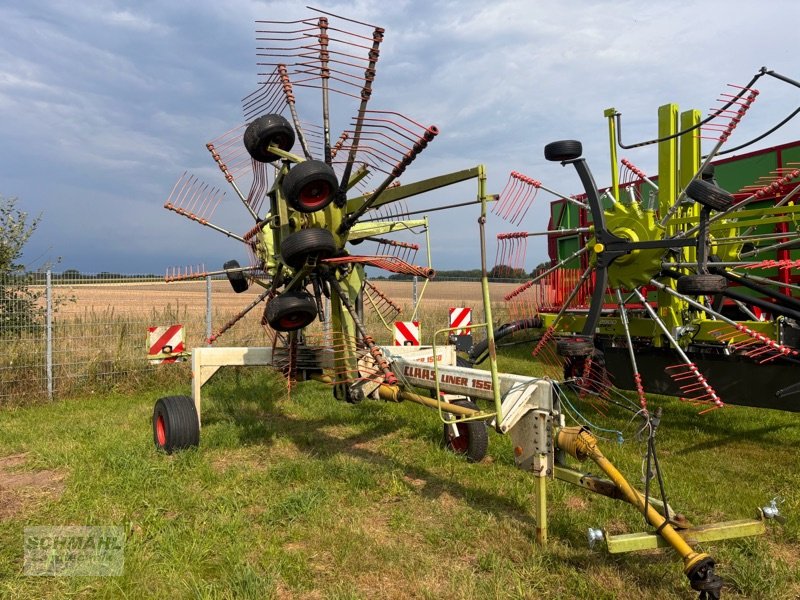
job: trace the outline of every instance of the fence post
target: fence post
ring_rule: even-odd
[[[206,340],[211,339],[212,331],[212,305],[211,282],[211,276],[207,274],[206,279]]]
[[[417,286],[418,284],[418,276],[414,275],[413,277],[412,290],[412,300],[414,309],[416,309],[418,298]]]
[[[48,400],[53,400],[53,313],[52,290],[52,273],[49,268],[46,272],[46,367],[47,391]]]

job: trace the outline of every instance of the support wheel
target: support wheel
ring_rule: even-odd
[[[574,140],[562,140],[549,143],[544,148],[544,157],[549,161],[558,162],[577,159],[582,155],[582,145],[580,141]]]
[[[171,454],[175,451],[199,446],[200,429],[198,416],[192,398],[187,396],[170,396],[159,399],[155,405],[153,415],[153,431],[156,448]]]
[[[594,353],[595,347],[592,339],[587,337],[575,336],[573,337],[564,337],[556,339],[556,351],[559,356],[568,357],[588,357]]]
[[[316,302],[313,297],[304,290],[300,291],[288,291],[272,299],[268,304],[266,310],[266,319],[271,328],[277,331],[286,332],[300,329],[312,323],[318,315]]]
[[[302,229],[291,234],[284,239],[281,245],[281,255],[284,263],[295,269],[300,269],[311,255],[321,259],[328,258],[336,252],[337,246],[332,233],[328,229],[314,228]]]
[[[241,271],[236,271],[232,272],[227,270],[232,269],[240,269],[240,264],[235,260],[231,260],[224,263],[223,268],[227,271],[226,275],[234,292],[237,293],[241,293],[247,291],[249,283],[244,275]]]
[[[686,187],[686,195],[694,200],[703,206],[713,210],[722,211],[726,210],[732,206],[734,199],[732,195],[708,181],[702,180],[694,180]]]
[[[676,288],[679,293],[689,295],[711,295],[718,294],[725,291],[727,287],[727,281],[725,277],[721,275],[711,274],[698,274],[696,275],[686,275],[679,278],[676,283]]]
[[[465,422],[457,422],[455,426],[458,431],[458,437],[452,433],[452,424],[443,424],[443,445],[449,450],[457,454],[465,456],[469,462],[480,462],[485,457],[488,447],[488,430],[485,421],[469,421]],[[452,402],[456,405],[477,410],[477,405],[472,401],[465,399]]]
[[[248,125],[243,136],[244,145],[252,158],[257,161],[266,163],[277,160],[281,157],[267,150],[271,144],[287,152],[293,147],[295,140],[295,133],[289,122],[279,114],[268,114],[257,118]]]
[[[584,356],[570,356],[566,358],[564,368],[564,380],[574,380],[575,386],[592,394],[600,394],[609,384],[609,376],[606,368],[605,355],[601,350],[594,348],[591,354]],[[591,356],[591,368],[588,374],[586,372],[586,364]]]
[[[315,160],[307,160],[307,161],[294,165],[284,178],[281,187],[284,196],[290,207],[300,212],[311,213],[324,209],[333,200],[338,184],[337,178],[332,168],[324,162]]]

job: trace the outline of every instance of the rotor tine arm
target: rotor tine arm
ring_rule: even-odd
[[[616,287],[615,293],[620,310],[620,318],[625,334],[628,348],[628,352],[631,363],[635,385],[641,408],[647,415],[647,399],[642,384],[641,375],[638,369],[629,326],[629,322],[624,300],[620,289]]]

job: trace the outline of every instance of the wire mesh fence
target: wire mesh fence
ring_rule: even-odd
[[[92,275],[64,272],[0,276],[0,404],[102,391],[141,382],[177,369],[172,365],[154,365],[148,358],[148,327],[182,324],[187,348],[203,346],[264,291],[256,285],[241,294],[234,293],[226,278],[167,283],[158,276],[101,274]],[[449,326],[449,307],[468,307],[473,309],[472,323],[485,322],[480,280],[437,280],[427,281],[374,280],[370,282],[399,308],[394,320],[417,320],[421,322],[423,343],[430,342],[434,331]],[[214,342],[219,346],[269,346],[269,335],[261,324],[263,303],[243,317]],[[366,306],[364,318],[378,343],[392,344],[391,321],[384,322]],[[503,297],[519,283],[494,280],[490,286],[495,322],[503,320]],[[185,366],[177,368],[182,376],[189,376]]]

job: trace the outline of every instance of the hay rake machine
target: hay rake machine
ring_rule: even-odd
[[[489,204],[500,197],[487,193],[485,169],[480,166],[403,185],[397,179],[439,133],[435,126],[424,126],[395,112],[368,109],[384,29],[315,10],[313,17],[296,21],[258,22],[259,55],[266,70],[259,88],[243,100],[245,124],[206,145],[233,191],[253,219],[255,225],[241,236],[210,221],[224,194],[189,175],[181,176],[166,204],[166,208],[244,244],[251,259],[246,267],[229,260],[217,274],[225,274],[236,293],[257,285],[262,290],[243,311],[209,338],[209,346],[192,350],[192,395],[159,398],[152,416],[156,447],[169,453],[200,444],[201,387],[224,365],[269,365],[283,371],[290,386],[295,379],[313,379],[332,386],[335,398],[355,403],[366,399],[415,402],[438,411],[446,447],[477,462],[486,454],[489,426],[512,439],[516,465],[534,475],[536,542],[547,541],[547,484],[555,478],[633,505],[655,529],[623,541],[606,535],[611,552],[671,545],[682,559],[690,585],[704,597],[717,598],[722,584],[710,555],[693,550],[686,540],[709,541],[764,533],[766,512],[760,518],[688,529],[668,503],[636,490],[601,452],[597,437],[584,425],[567,426],[570,400],[558,381],[498,372],[486,260],[485,225]],[[386,326],[400,307],[365,278],[366,265],[431,279],[433,268],[411,264],[418,245],[395,237],[398,232],[427,229],[427,218],[409,219],[425,211],[410,211],[401,204],[404,200],[432,190],[468,181],[477,182],[477,195],[470,202],[427,209],[438,210],[470,205],[480,207],[479,226],[485,323],[471,325],[487,333],[479,346],[489,359],[488,371],[462,365],[453,345],[435,343],[440,336],[448,337],[449,329],[437,331],[430,347],[379,347],[363,321],[363,307],[372,306]],[[240,348],[210,346],[249,311],[264,304],[262,323],[271,334],[272,346]],[[348,97],[358,102],[357,112],[334,142],[332,110]],[[576,158],[577,143],[565,142],[548,148],[554,158],[574,161],[588,178],[588,169]],[[635,405],[631,409],[643,430],[654,432],[658,417]],[[568,457],[596,462],[606,477],[590,474],[567,464]],[[201,268],[167,272],[170,281],[205,277],[211,273]],[[388,252],[360,255],[353,252],[363,242],[374,243]],[[538,314],[497,331],[542,325]],[[321,126],[300,119],[320,106]],[[375,187],[366,187],[367,179],[377,174],[383,177]],[[595,223],[602,223],[603,214],[594,212]],[[571,349],[582,343],[571,335]],[[615,242],[598,237],[596,244]]]
[[[572,197],[552,190],[532,178],[514,171],[494,211],[519,226],[539,190],[555,195],[548,232],[511,232],[498,235],[498,260],[512,268],[523,266],[528,238],[546,234],[553,264],[505,297],[513,320],[541,332],[532,354],[554,365],[563,365],[565,376],[584,394],[607,395],[612,386],[635,391],[642,410],[647,410],[647,392],[678,396],[711,411],[727,403],[799,411],[800,300],[798,296],[798,208],[794,201],[800,192],[800,144],[794,143],[733,158],[722,158],[721,148],[755,101],[759,93],[753,86],[761,77],[770,76],[799,87],[798,82],[762,68],[748,84],[720,97],[721,105],[702,120],[699,110],[681,112],[674,103],[659,108],[659,139],[629,146],[621,143],[621,115],[614,109],[607,109],[612,165],[612,185],[599,191],[577,140],[555,142],[544,147],[546,159],[575,167],[585,193]],[[658,176],[650,178],[626,158],[617,163],[617,148],[630,149],[651,144],[658,146]],[[701,139],[710,137],[715,145],[704,157],[701,152]]]

